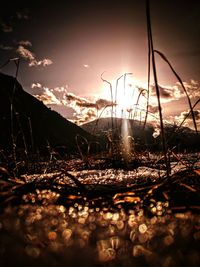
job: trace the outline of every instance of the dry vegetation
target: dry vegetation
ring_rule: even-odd
[[[162,144],[162,152],[152,154],[148,151],[136,152],[132,146],[128,154],[123,152],[123,142],[115,143],[113,135],[114,131],[114,120],[112,115],[112,131],[108,136],[108,150],[95,154],[90,154],[91,146],[84,138],[77,137],[76,141],[79,153],[79,157],[66,160],[49,147],[49,157],[37,160],[28,155],[23,161],[17,158],[16,153],[15,137],[12,135],[13,145],[11,160],[6,159],[7,163],[1,164],[0,171],[0,235],[1,239],[0,252],[0,266],[16,266],[16,263],[24,266],[28,264],[32,266],[78,266],[81,260],[83,266],[144,266],[193,266],[200,266],[200,257],[198,251],[200,240],[199,212],[200,208],[200,168],[199,153],[187,154],[179,154],[167,147],[156,69],[155,52],[168,64],[182,86],[187,98],[195,129],[198,134],[194,113],[194,107],[180,78],[166,57],[160,52],[154,49],[151,28],[149,7],[147,2],[147,22],[149,50],[148,75],[148,84],[150,84],[150,72],[151,58],[158,102]],[[113,103],[117,93],[117,84],[114,95],[112,85],[102,77],[102,80],[110,85],[111,100]],[[144,129],[146,124],[148,115],[149,93],[148,87],[147,108]],[[117,81],[122,78],[126,79],[127,74],[123,74]],[[19,66],[17,61],[16,79]],[[28,153],[24,144],[25,154]],[[82,146],[87,147],[83,152]],[[114,105],[111,111],[113,116]],[[11,115],[13,108],[11,103]]]

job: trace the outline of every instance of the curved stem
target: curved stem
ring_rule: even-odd
[[[190,98],[186,89],[180,77],[172,66],[171,64],[164,54],[157,50],[154,50],[154,53],[157,53],[169,66],[175,76],[178,80],[182,87],[186,95],[190,109],[190,110],[192,117],[193,122],[196,133],[197,135],[198,133],[198,131],[196,122],[194,113]]]

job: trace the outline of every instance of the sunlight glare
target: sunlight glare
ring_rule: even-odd
[[[142,94],[139,99],[138,106],[137,103],[138,97],[140,93],[141,88],[146,88],[146,86],[142,84],[141,84],[132,77],[127,75],[126,78],[125,83],[123,77],[118,81],[118,85],[116,87],[116,79],[110,81],[112,85],[112,88],[113,102],[117,104],[114,108],[114,112],[113,116],[120,118],[126,118],[128,119],[133,118],[133,115],[138,116],[136,111],[139,109],[145,109],[146,103],[146,99]],[[100,97],[111,101],[111,94],[110,89],[107,84],[103,84],[102,92]],[[137,116],[136,119],[138,119]]]

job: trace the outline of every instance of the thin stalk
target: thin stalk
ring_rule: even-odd
[[[96,128],[101,117],[106,108],[110,107],[110,105],[106,105],[102,110],[99,115],[95,123],[94,127],[92,131],[92,134],[95,134]]]
[[[113,113],[113,95],[112,84],[108,81],[104,79],[103,79],[102,75],[103,77],[104,71],[101,75],[101,80],[104,82],[108,83],[110,87],[111,99],[112,104],[111,109],[111,120],[112,134],[112,140],[113,138],[113,132],[114,128]],[[111,148],[112,150],[113,152],[113,148]]]
[[[124,92],[124,96],[125,98],[126,90],[126,79],[127,75],[132,75],[132,73],[124,73],[123,77],[124,75],[124,85],[123,83],[124,87],[123,85]]]
[[[183,120],[178,127],[179,130],[183,124],[187,118],[188,118],[191,113],[191,112],[200,101],[200,98],[199,98],[192,107],[192,109],[190,109],[190,110]]]
[[[190,109],[190,110],[192,117],[194,126],[196,133],[197,135],[198,133],[197,125],[196,123],[195,116],[193,110],[193,109],[190,98],[186,89],[180,77],[174,69],[169,61],[164,54],[157,50],[154,50],[154,53],[157,53],[169,66],[175,76],[178,80],[182,87],[186,95]]]
[[[30,130],[31,144],[31,148],[33,154],[34,152],[34,145],[33,136],[32,125],[30,117],[28,117],[29,128]]]
[[[168,142],[172,140],[173,140],[175,133],[179,131],[181,128],[186,119],[188,118],[191,113],[191,109],[182,121],[177,127],[174,134],[170,136],[170,139],[169,137]],[[192,107],[192,111],[200,101],[200,98],[199,98]]]
[[[137,99],[135,106],[135,112],[134,110],[133,120],[135,120],[136,112],[139,102],[140,96],[141,96],[143,91],[146,91],[146,89],[142,89],[142,91],[141,89]],[[147,112],[148,112],[148,111],[147,110]]]
[[[117,77],[116,83],[115,92],[115,105],[116,103],[115,110],[115,120],[116,118],[117,112],[117,93],[119,80],[125,75],[121,75],[118,79]],[[117,129],[117,119],[115,122],[115,125]]]
[[[151,117],[156,119],[157,120],[160,118],[158,117],[153,113],[149,111],[148,110],[148,115],[151,116]],[[137,111],[138,110],[144,113],[146,112],[146,111],[145,107],[144,109],[139,107],[137,107]]]
[[[119,80],[124,76],[124,74],[122,75],[118,78],[116,80],[115,95],[115,104],[117,101],[117,93]]]
[[[16,66],[16,71],[14,80],[12,96],[11,97],[10,116],[11,114],[11,132],[12,148],[13,158],[15,165],[16,168],[17,166],[16,149],[16,144],[14,134],[14,125],[13,114],[14,110],[12,109],[14,109],[13,105],[14,99],[16,88],[16,84],[19,68],[20,61],[19,58],[14,61]]]
[[[22,125],[20,121],[19,114],[17,114],[16,117],[18,123],[22,136],[22,138],[24,146],[24,151],[26,159],[27,164],[28,162],[28,150],[26,142],[26,140]]]
[[[78,150],[83,161],[84,162],[87,164],[89,164],[89,154],[88,156],[89,148],[89,144],[86,138],[78,134],[77,134],[75,138]],[[81,149],[81,144],[86,144],[87,146],[87,152],[86,157],[84,154],[82,150]],[[83,142],[80,144],[81,138]]]
[[[147,24],[147,28],[149,33],[148,36],[148,42],[150,43],[150,47],[152,55],[152,63],[153,73],[155,85],[156,93],[157,97],[159,114],[160,122],[161,134],[162,142],[162,146],[166,167],[167,176],[169,179],[170,172],[170,168],[167,155],[167,150],[165,136],[163,120],[161,104],[160,97],[160,93],[158,83],[157,75],[155,58],[154,51],[153,40],[151,27],[150,10],[149,4],[149,0],[146,0],[146,8]]]
[[[148,115],[149,105],[150,87],[150,78],[151,66],[150,62],[151,64],[151,46],[149,40],[148,43],[148,69],[147,71],[148,81],[147,96],[146,111],[144,123],[143,129],[145,129],[147,121]],[[149,32],[149,31],[147,28],[147,34],[148,40],[150,39]],[[146,27],[148,28],[148,26]]]

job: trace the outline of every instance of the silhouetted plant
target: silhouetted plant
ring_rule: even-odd
[[[146,0],[146,10],[147,24],[148,38],[148,42],[152,57],[152,66],[154,79],[155,85],[156,93],[158,104],[158,108],[160,121],[160,125],[162,142],[163,152],[165,160],[166,165],[167,177],[169,177],[170,171],[170,165],[168,161],[167,150],[165,136],[163,120],[161,104],[160,98],[160,94],[157,76],[156,65],[154,51],[153,39],[151,25],[150,11],[149,0]]]
[[[90,147],[87,139],[84,137],[80,135],[76,135],[75,139],[76,141],[77,147],[82,160],[87,164],[89,164],[89,153]]]
[[[157,50],[154,50],[154,53],[157,53],[169,66],[176,78],[177,78],[185,93],[187,98],[190,110],[190,114],[191,113],[194,126],[196,133],[197,135],[198,133],[197,126],[194,113],[190,98],[188,93],[180,77],[172,66],[168,59],[167,58],[164,54]]]
[[[16,64],[16,69],[14,81],[12,94],[11,97],[10,114],[11,119],[10,124],[11,122],[11,132],[12,148],[13,158],[15,166],[16,171],[17,170],[17,166],[16,149],[16,138],[14,134],[14,117],[13,119],[14,112],[14,108],[13,104],[15,95],[16,88],[16,84],[18,75],[20,60],[21,59],[17,58],[14,60],[15,66]]]
[[[138,106],[140,98],[143,92],[147,90],[146,89],[142,89],[142,91],[141,89],[137,98],[136,105],[135,103],[135,108],[134,112],[133,119],[134,120],[136,116],[136,113]],[[146,115],[148,112],[148,110],[146,110]]]

